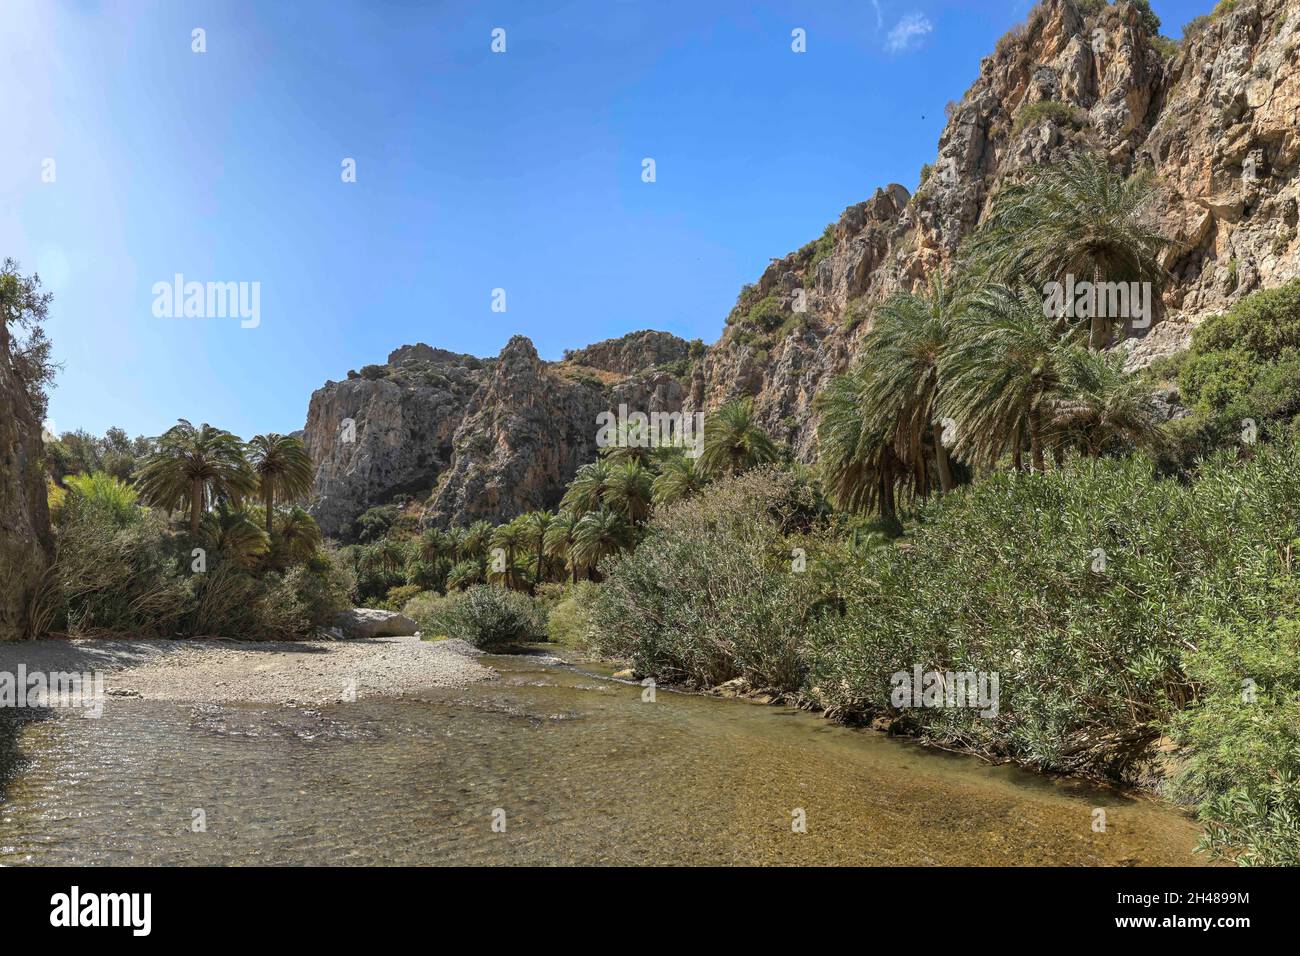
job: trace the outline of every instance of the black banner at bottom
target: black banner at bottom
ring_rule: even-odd
[[[888,933],[892,927],[915,938],[978,939],[970,933],[1046,930],[1068,939],[1181,936],[1193,933],[1223,941],[1256,929],[1280,930],[1295,919],[1283,909],[1290,899],[1291,874],[1282,870],[1204,869],[1100,870],[1064,869],[554,869],[367,869],[355,868],[139,869],[15,868],[0,870],[0,905],[12,942],[47,937],[110,938],[130,944],[147,940],[220,942],[281,939],[336,944],[374,940],[376,932],[420,931],[439,918],[453,931],[472,926],[505,936],[554,937],[556,920],[575,919],[585,932],[624,934],[703,922],[713,932],[756,932],[770,945],[786,934],[806,942],[810,930],[848,924]]]

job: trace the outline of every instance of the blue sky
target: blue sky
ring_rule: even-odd
[[[5,142],[0,151],[0,255],[12,256],[56,293],[48,329],[63,364],[49,414],[58,429],[121,427],[154,436],[182,416],[242,433],[301,428],[311,390],[414,341],[491,356],[515,333],[529,335],[544,357],[643,327],[714,341],[741,285],[756,278],[769,261],[814,238],[847,207],[892,181],[914,189],[921,164],[933,160],[947,102],[961,97],[999,36],[1026,16],[1028,0],[714,0],[596,0],[503,2],[4,0],[0,85],[5,91]],[[242,329],[239,319],[155,317],[153,286],[178,274],[190,281],[260,283],[260,325]],[[1211,0],[1154,0],[1170,36]],[[341,182],[343,159],[356,161],[356,183]],[[490,50],[493,28],[505,29],[505,53]],[[654,158],[656,182],[642,182],[642,160]],[[206,53],[192,52],[193,29],[205,30]],[[795,28],[806,31],[806,53],[790,49]],[[506,312],[490,309],[496,288],[505,289]]]

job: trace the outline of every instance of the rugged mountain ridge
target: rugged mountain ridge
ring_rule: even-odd
[[[397,350],[386,369],[423,364],[456,380],[454,386],[415,385],[372,371],[315,392],[308,417],[307,440],[317,467],[317,513],[328,533],[336,533],[365,508],[401,491],[437,486],[427,516],[440,525],[484,517],[499,521],[528,508],[553,505],[576,466],[594,457],[594,414],[624,401],[644,411],[708,411],[735,397],[751,397],[763,425],[805,462],[816,459],[813,399],[828,377],[849,367],[875,305],[952,263],[964,239],[980,225],[999,186],[1031,164],[1058,161],[1081,149],[1100,150],[1125,169],[1151,168],[1162,183],[1157,213],[1177,244],[1165,257],[1164,318],[1143,336],[1124,343],[1135,366],[1183,347],[1194,323],[1260,288],[1277,285],[1300,275],[1296,209],[1300,191],[1300,0],[1246,0],[1203,21],[1181,45],[1153,35],[1147,10],[1126,0],[1045,0],[983,60],[978,78],[959,101],[950,104],[936,159],[914,194],[894,183],[847,209],[823,236],[774,262],[740,296],[716,345],[693,348],[665,333],[642,332],[569,353],[563,363],[542,363],[526,339],[514,339],[496,360],[478,360],[416,345]],[[332,435],[344,414],[358,422],[358,448],[343,448]]]
[[[341,382],[329,382],[312,395],[303,437],[316,469],[312,509],[326,534],[347,537],[353,520],[368,508],[404,495],[427,501],[426,520],[435,525],[459,524],[481,518],[499,522],[527,510],[554,506],[578,467],[596,456],[597,415],[622,403],[648,411],[679,411],[685,402],[688,343],[666,333],[645,331],[592,345],[557,362],[544,362],[529,339],[515,335],[495,359],[479,359],[417,344],[395,349],[384,366],[367,366]]]

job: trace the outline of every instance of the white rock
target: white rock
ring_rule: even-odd
[[[345,612],[338,617],[337,623],[344,636],[351,639],[397,636],[411,636],[417,632],[418,626],[412,619],[400,613],[378,609],[356,608]]]

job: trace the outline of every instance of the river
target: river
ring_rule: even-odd
[[[659,690],[646,702],[640,686],[610,680],[601,668],[545,653],[483,658],[501,673],[500,681],[395,700],[364,699],[317,710],[110,700],[101,719],[45,711],[39,720],[0,713],[0,864],[853,864],[886,865],[1001,864],[1108,865],[1198,864],[1195,823],[1155,801],[935,751],[872,732],[846,728],[796,710]],[[1105,813],[1105,832],[1093,829],[1098,808]]]

